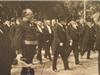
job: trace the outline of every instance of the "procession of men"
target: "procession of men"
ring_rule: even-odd
[[[12,65],[17,65],[21,60],[25,65],[26,66],[22,67],[21,75],[26,75],[27,71],[27,70],[31,70],[31,72],[35,75],[34,68],[30,67],[35,65],[33,61],[36,55],[37,62],[38,61],[40,62],[37,64],[43,64],[43,57],[46,59],[50,59],[48,60],[52,62],[52,71],[57,72],[58,68],[57,67],[57,61],[61,56],[61,58],[63,62],[63,69],[66,70],[71,70],[70,66],[69,65],[70,62],[68,60],[70,56],[71,53],[73,52],[74,57],[75,61],[75,65],[81,65],[80,61],[80,57],[81,55],[81,59],[87,52],[87,56],[86,59],[90,60],[91,58],[91,52],[98,52],[98,59],[99,75],[100,75],[100,45],[100,14],[98,20],[95,21],[94,18],[88,17],[87,17],[85,21],[84,21],[83,17],[75,18],[73,15],[70,20],[62,15],[54,18],[55,19],[46,19],[42,20],[40,19],[36,19],[35,20],[34,13],[31,9],[27,8],[27,9],[22,10],[22,14],[21,17],[15,18],[11,18],[10,21],[6,20],[5,22],[3,22],[1,17],[0,22],[0,75],[10,75],[10,72]],[[44,51],[44,55],[43,56],[42,51]]]

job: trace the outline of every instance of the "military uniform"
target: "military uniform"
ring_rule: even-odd
[[[24,56],[27,60],[27,63],[32,63],[32,60],[36,52],[37,38],[36,28],[35,24],[33,24],[28,21],[24,22],[24,20],[21,24],[16,27],[16,30],[15,35],[13,41],[13,46],[15,50],[17,50],[23,54],[23,58]]]

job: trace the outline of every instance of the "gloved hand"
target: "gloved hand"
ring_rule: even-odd
[[[18,61],[22,59],[21,58],[24,56],[21,54],[17,54],[16,58]]]
[[[16,58],[13,60],[12,65],[18,65],[21,60],[22,56],[23,58],[22,54],[17,54]]]
[[[61,42],[60,44],[59,42],[59,46],[63,46],[65,44]]]
[[[48,43],[49,41],[50,40],[45,41]]]
[[[71,39],[69,45],[72,46],[73,41]]]

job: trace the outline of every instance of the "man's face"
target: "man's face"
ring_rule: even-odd
[[[32,20],[34,18],[33,11],[30,9],[26,9],[25,11],[24,9],[25,16],[28,20]]]
[[[50,26],[50,21],[48,20],[44,23],[49,26]]]
[[[33,18],[34,18],[34,17],[33,13],[29,13],[26,17],[30,20]]]

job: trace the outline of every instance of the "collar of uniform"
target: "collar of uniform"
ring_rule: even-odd
[[[60,23],[57,24],[62,27],[64,26]]]

